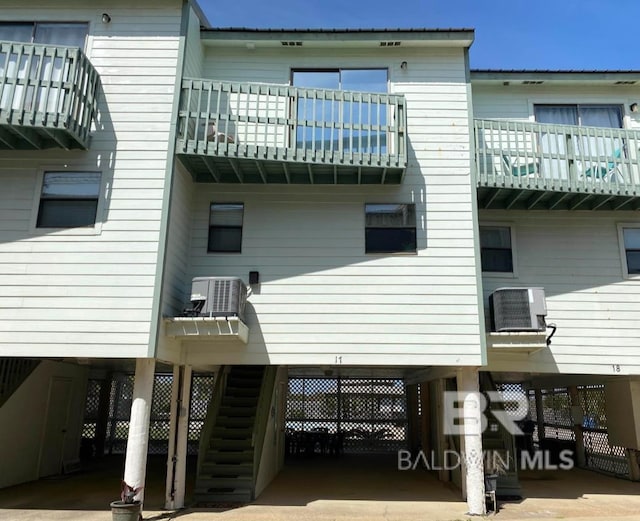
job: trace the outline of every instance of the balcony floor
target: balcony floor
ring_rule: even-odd
[[[216,183],[277,184],[399,184],[402,180],[404,168],[333,164],[285,160],[273,160],[242,158],[208,155],[196,155],[182,154],[178,157],[191,174],[195,182]]]
[[[478,208],[484,209],[545,210],[597,210],[601,211],[624,210],[640,210],[640,196],[633,191],[622,186],[613,188],[609,185],[601,188],[595,187],[591,190],[576,191],[563,186],[546,189],[542,189],[531,187],[511,187],[487,186],[479,181],[477,191]]]

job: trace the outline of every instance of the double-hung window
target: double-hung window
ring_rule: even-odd
[[[415,204],[397,204],[365,204],[365,253],[415,253],[417,249]]]
[[[74,228],[95,226],[100,189],[101,174],[96,172],[44,172],[36,226],[40,228]]]
[[[481,267],[483,272],[494,273],[514,273],[514,267],[512,245],[512,231],[510,226],[499,226],[480,226]]]
[[[628,227],[622,226],[620,229],[622,237],[622,247],[624,251],[624,260],[627,275],[640,275],[640,227]]]
[[[242,235],[244,207],[243,203],[211,203],[210,207],[208,245],[208,252],[217,253],[240,253],[242,244]]]

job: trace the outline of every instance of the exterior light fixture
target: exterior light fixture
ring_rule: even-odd
[[[407,62],[408,61],[405,61],[401,62],[400,68],[403,70],[407,70],[408,65]]]
[[[102,22],[105,24],[107,24],[111,22],[111,18],[109,14],[107,13],[103,13],[102,16]]]
[[[632,113],[637,113],[639,110],[638,103],[635,103],[635,102],[631,104],[629,108]]]

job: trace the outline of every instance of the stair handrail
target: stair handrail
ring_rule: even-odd
[[[0,358],[0,408],[26,380],[40,363],[40,361],[26,358],[21,358],[14,357],[10,358]]]
[[[201,432],[199,444],[197,471],[197,475],[200,475],[202,466],[207,454],[210,442],[212,431],[219,413],[223,395],[226,387],[227,377],[230,367],[228,366],[220,366],[217,377],[215,381],[212,397],[207,408],[206,420]]]
[[[255,498],[255,490],[263,448],[268,422],[275,383],[278,369],[277,366],[266,366],[260,389],[259,399],[257,404],[256,415],[252,436],[252,444],[254,451],[253,471],[252,482],[252,497]]]

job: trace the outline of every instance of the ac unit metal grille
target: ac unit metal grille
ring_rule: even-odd
[[[544,331],[546,327],[545,319],[546,311],[544,292],[543,288],[499,288],[491,294],[489,299],[492,331]]]
[[[246,286],[240,278],[222,277],[195,277],[192,282],[192,297],[191,297],[193,308],[188,312],[195,313],[190,316],[206,316],[210,317],[223,316],[236,316],[244,321],[244,311],[245,307],[247,290]]]
[[[495,325],[498,330],[507,328],[511,329],[518,328],[531,328],[528,294],[526,290],[521,290],[515,289],[513,290],[502,290],[498,295],[497,299],[494,295],[494,311]]]

